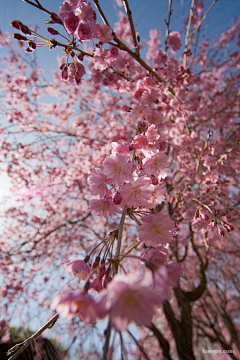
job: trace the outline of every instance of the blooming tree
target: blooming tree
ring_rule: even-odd
[[[166,37],[162,46],[159,33],[151,29],[148,41],[142,41],[136,30],[128,0],[116,1],[120,11],[118,22],[113,26],[107,18],[98,0],[92,0],[102,20],[101,24],[91,3],[84,0],[65,0],[57,14],[43,7],[38,0],[25,2],[50,15],[47,28],[50,35],[47,39],[19,20],[13,20],[14,37],[27,53],[33,53],[38,46],[61,47],[65,54],[59,57],[59,69],[54,72],[52,81],[47,80],[35,62],[27,64],[7,35],[1,34],[1,44],[10,50],[0,75],[2,95],[1,112],[5,120],[0,130],[2,171],[6,171],[11,180],[15,204],[4,208],[5,224],[1,239],[2,303],[6,319],[11,318],[13,305],[16,312],[21,312],[31,299],[57,313],[46,326],[52,325],[58,317],[67,318],[70,331],[81,343],[92,328],[100,338],[94,348],[80,347],[82,359],[127,359],[204,359],[203,349],[213,348],[223,353],[222,359],[238,359],[240,355],[239,336],[239,246],[238,242],[239,186],[239,57],[240,33],[237,19],[213,45],[208,38],[198,39],[199,29],[215,2],[206,10],[202,1],[193,1],[185,27],[185,39],[170,28],[172,5],[170,0]],[[76,280],[70,282],[67,273]]]

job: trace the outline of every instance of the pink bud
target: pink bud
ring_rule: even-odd
[[[14,38],[20,41],[24,41],[28,40],[26,37],[21,35],[22,34],[16,33],[12,36],[14,36]]]
[[[119,205],[122,201],[122,195],[118,192],[117,192],[114,197],[113,200],[113,202],[117,205]]]
[[[67,66],[65,66],[62,71],[61,74],[61,79],[63,80],[67,80],[68,78],[68,71]]]
[[[52,35],[57,35],[60,33],[58,31],[53,28],[49,27],[48,26],[47,31]]]
[[[65,69],[63,68],[66,67],[66,63],[62,63],[64,64],[61,64],[60,69],[61,70]]]
[[[36,48],[36,43],[32,41],[29,41],[29,47],[33,52]]]
[[[225,236],[225,232],[221,229],[219,227],[218,232],[218,234],[221,236]]]
[[[227,231],[230,232],[234,231],[234,229],[235,229],[233,225],[229,224],[227,226]]]
[[[22,24],[20,30],[21,28],[21,30],[24,34],[31,35],[32,33],[30,29],[25,25]]]
[[[76,70],[75,76],[75,80],[77,85],[80,84],[82,78],[79,72],[77,71]]]
[[[151,183],[154,185],[158,185],[158,179],[153,175],[151,175]]]
[[[52,12],[51,15],[51,17],[54,23],[57,23],[62,24],[62,22],[58,15],[56,13]]]
[[[21,26],[23,25],[20,21],[16,20],[15,20],[11,22],[11,26],[18,30],[21,30]]]
[[[84,56],[82,55],[84,54],[80,53],[77,55],[77,58],[81,61],[83,61]]]

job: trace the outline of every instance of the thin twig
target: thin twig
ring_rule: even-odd
[[[110,26],[108,21],[100,5],[99,6],[99,1],[97,0],[93,0],[96,7],[99,12],[100,15],[103,21],[106,25]]]
[[[209,7],[205,13],[201,18],[199,23],[193,31],[190,36],[190,42],[191,40],[194,35],[199,29],[201,27],[202,23],[205,19],[210,11],[217,1],[218,0],[214,0],[212,4]]]
[[[168,18],[168,20],[165,20],[165,22],[167,26],[166,32],[165,47],[165,52],[167,52],[169,45],[168,47],[167,41],[168,43],[168,38],[171,31],[170,25],[170,21],[172,13],[173,13],[172,4],[172,0],[169,0]]]
[[[127,331],[131,338],[132,338],[139,349],[144,357],[145,357],[146,360],[150,360],[150,359],[145,351],[143,347],[133,335],[128,329]]]
[[[8,351],[7,355],[11,354],[12,352],[16,351],[16,353],[9,358],[9,360],[13,360],[17,359],[18,356],[35,340],[48,328],[50,328],[49,329],[53,327],[60,315],[56,314],[43,326],[36,332],[30,337],[23,342],[16,345]]]
[[[120,254],[121,246],[122,239],[123,229],[123,227],[125,218],[127,211],[127,205],[124,205],[124,207],[121,218],[118,229],[117,248],[116,251],[115,255],[117,259]]]
[[[193,15],[193,9],[195,0],[192,0],[189,15],[188,22],[186,30],[185,42],[185,46],[183,56],[183,67],[186,67],[186,61],[188,46],[190,42],[190,31],[191,23]]]
[[[110,44],[117,47],[121,50],[126,51],[130,55],[141,65],[152,75],[153,75],[158,82],[164,82],[164,81],[152,68],[152,67],[147,64],[141,57],[136,55],[136,53],[129,48],[119,39],[118,38],[114,32],[113,31],[114,40],[115,40],[117,44],[111,43]]]
[[[22,0],[25,2],[35,7],[36,7],[41,10],[51,15],[52,12],[48,10],[41,5],[39,1],[35,1],[38,3],[35,3],[29,0]]]
[[[128,1],[129,0],[123,0],[124,7],[127,14],[131,30],[133,40],[135,49],[136,55],[139,56],[139,45],[137,39],[136,33],[132,16],[132,13],[129,6]]]
[[[109,320],[107,328],[105,331],[105,342],[103,348],[103,353],[102,360],[107,360],[109,348],[110,337],[111,333],[111,327],[110,320]]]
[[[116,43],[117,44],[109,42],[110,44],[119,48],[119,49],[127,52],[140,64],[151,74],[156,78],[158,82],[164,82],[164,81],[152,68],[152,67],[147,64],[144,60],[121,41],[116,35],[113,30],[113,34],[114,40]],[[98,0],[93,0],[95,5],[96,6],[103,21],[106,25],[110,26],[108,21],[100,5]]]

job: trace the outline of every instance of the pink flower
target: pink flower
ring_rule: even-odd
[[[152,263],[156,266],[158,267],[166,263],[167,259],[168,250],[164,247],[161,245],[159,245],[155,247],[150,246],[142,252],[140,256],[144,259]]]
[[[63,24],[64,22],[64,27],[65,27],[68,33],[68,34],[72,34],[76,31],[79,21],[78,17],[72,12],[70,12],[65,18],[64,16]]]
[[[84,67],[79,61],[75,60],[76,61],[72,61],[71,65],[69,67],[69,74],[68,81],[71,83],[75,81],[75,82],[77,85],[80,84],[82,78],[85,73],[85,71]]]
[[[106,197],[108,198],[100,199],[96,199],[90,200],[89,205],[89,210],[91,210],[93,214],[93,215],[104,216],[107,218],[111,215],[115,215],[117,214],[119,210],[117,206],[117,205],[114,204],[111,197]]]
[[[91,296],[80,291],[69,291],[71,292],[65,291],[67,292],[62,292],[58,294],[53,298],[51,306],[52,309],[57,311],[60,317],[65,317],[70,318],[75,316],[79,316],[81,320],[82,320],[89,324],[94,324],[98,316],[97,305],[95,301]]]
[[[73,13],[72,6],[68,3],[70,2],[64,1],[62,5],[60,7],[59,11],[59,15],[61,20],[64,20],[65,16],[66,17],[71,13]]]
[[[143,169],[146,174],[150,176],[153,175],[157,177],[158,178],[164,178],[167,176],[169,165],[169,160],[167,155],[164,155],[166,154],[162,152],[158,152],[157,154],[148,159],[144,159],[143,162]]]
[[[111,63],[111,60],[108,55],[109,54],[109,50],[105,49],[101,46],[102,47],[97,48],[95,52],[94,59],[94,69],[97,70],[101,70],[101,71],[107,68],[108,68]]]
[[[150,190],[151,188],[151,192],[149,202],[149,208],[154,208],[158,205],[165,200],[164,191],[164,190],[161,185],[155,186],[151,185]]]
[[[88,40],[92,39],[93,35],[92,36],[92,31],[90,27],[87,23],[81,22],[80,22],[77,28],[77,35],[79,39],[79,40],[83,41],[84,40]]]
[[[163,215],[160,213],[156,213],[158,214],[153,214],[142,218],[142,224],[138,230],[139,236],[139,240],[144,242],[147,246],[156,246],[160,244],[165,244],[172,241],[172,232],[175,230],[174,223],[168,215]]]
[[[120,154],[128,156],[130,154],[129,147],[129,143],[124,141],[120,141],[116,142],[112,142],[111,144],[112,148],[112,153],[120,153]]]
[[[109,26],[105,24],[96,24],[94,28],[94,37],[101,41],[102,43],[106,43],[110,42],[113,38],[112,32],[112,28]]]
[[[150,182],[148,178],[144,177],[141,177],[134,181],[124,184],[120,187],[119,191],[122,196],[123,199],[123,203],[128,205],[130,207],[149,207],[149,200],[151,196],[151,191]]]
[[[67,0],[67,1],[74,10],[78,5],[79,1],[80,0]]]
[[[103,163],[103,174],[107,176],[111,181],[111,183],[115,184],[116,185],[121,185],[125,180],[129,180],[131,173],[132,165],[128,157],[118,153],[115,153],[105,159]]]
[[[110,195],[110,190],[108,190],[107,185],[108,179],[106,175],[104,175],[100,169],[95,169],[94,173],[88,177],[88,182],[90,185],[90,189],[92,194],[94,195],[98,195],[102,198],[103,198],[107,195]]]
[[[90,2],[83,1],[79,1],[79,5],[76,10],[77,10],[77,14],[80,20],[86,23],[87,22],[91,28],[95,23],[96,21],[96,14],[94,10],[93,10]]]
[[[146,136],[142,134],[135,136],[134,140],[134,144],[138,150],[142,149],[143,148],[147,148],[148,146],[148,141]]]
[[[66,260],[62,263],[64,263],[64,269],[69,272],[72,277],[78,277],[80,283],[81,280],[85,280],[88,275],[89,275],[90,271],[90,269],[86,262],[83,260],[76,259],[72,259],[71,261]]]
[[[144,325],[149,326],[151,323],[152,317],[154,313],[154,307],[161,303],[162,299],[157,290],[152,287],[152,279],[146,276],[142,276],[139,272],[133,272],[135,273],[124,275],[116,275],[110,283],[108,283],[106,290],[102,291],[97,301],[99,305],[100,312],[103,314],[109,314],[112,324],[116,330],[121,331],[126,330],[129,323],[133,321],[140,326]]]
[[[175,31],[173,32],[171,32],[168,38],[168,42],[169,46],[171,46],[174,51],[175,51],[179,50],[182,44],[181,43],[180,37],[180,33]]]
[[[148,143],[155,143],[160,137],[154,124],[153,124],[149,126],[147,132],[146,130],[146,135]]]

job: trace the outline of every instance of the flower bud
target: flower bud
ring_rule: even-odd
[[[61,64],[60,69],[61,70],[65,69],[63,68],[66,67],[66,63],[62,63],[64,64]]]
[[[61,79],[66,81],[68,78],[68,70],[66,65],[62,70],[61,75]]]
[[[31,35],[32,33],[30,29],[25,25],[22,24],[20,29],[24,34]]]
[[[21,30],[21,26],[23,25],[22,22],[19,21],[19,20],[15,20],[11,22],[11,26],[16,29],[19,30]]]
[[[122,201],[122,195],[118,192],[117,192],[114,197],[113,200],[113,202],[117,205],[119,205]]]
[[[228,223],[228,228],[230,232],[233,231],[235,230],[233,229],[235,229],[233,225],[229,224]]]
[[[77,55],[78,60],[83,61],[84,56],[82,55],[84,54],[80,53]]]
[[[16,33],[12,36],[14,36],[14,38],[20,41],[27,41],[28,39],[24,36],[20,35],[22,34]]]
[[[79,72],[77,71],[76,70],[75,77],[75,81],[77,85],[81,83],[81,80],[82,78]]]
[[[158,179],[153,175],[151,175],[151,184],[156,185],[158,185]]]
[[[224,235],[225,237],[225,232],[221,229],[219,227],[218,232],[218,234],[223,237]]]
[[[57,23],[62,24],[62,21],[56,13],[52,12],[51,15],[51,17],[54,23]]]
[[[33,52],[36,48],[36,43],[32,41],[29,41],[29,47]]]
[[[48,26],[47,31],[52,35],[57,35],[60,33],[58,31],[53,28],[49,27]]]

